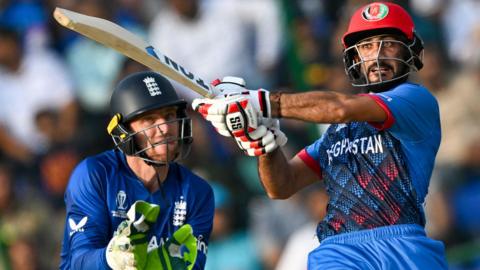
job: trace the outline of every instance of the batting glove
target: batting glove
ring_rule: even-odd
[[[148,246],[146,234],[147,234],[151,226],[157,219],[160,209],[158,205],[152,204],[142,201],[136,201],[131,207],[127,213],[127,219],[123,221],[119,225],[108,245],[106,251],[106,256],[107,264],[114,270],[124,270],[144,269],[147,263],[147,246]]]
[[[235,137],[237,144],[244,152],[246,154],[250,156],[260,156],[272,152],[279,147],[283,146],[287,143],[288,139],[284,133],[280,129],[278,120],[275,120],[272,127],[265,129],[267,130],[264,135],[256,140],[251,140],[245,136]]]
[[[244,80],[237,77],[224,77],[223,80],[215,80],[212,84],[220,94],[214,99],[195,99],[192,104],[193,109],[199,112],[206,120],[210,121],[219,133],[224,136],[247,136],[250,140],[255,140],[265,135],[266,131],[265,127],[271,126],[271,112],[269,98],[269,92],[263,89],[256,91],[246,89]]]
[[[148,255],[146,270],[191,270],[195,263],[197,256],[197,241],[193,234],[193,229],[189,224],[185,224],[173,233],[172,237],[162,246],[150,252]]]

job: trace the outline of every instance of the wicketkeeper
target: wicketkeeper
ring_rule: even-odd
[[[214,201],[212,189],[207,182],[176,162],[187,154],[192,140],[191,120],[186,114],[186,102],[180,99],[167,79],[155,72],[140,72],[128,76],[118,84],[111,97],[111,108],[112,118],[107,129],[115,143],[116,148],[88,158],[81,162],[73,172],[65,194],[66,212],[66,222],[61,255],[61,269],[149,269],[179,270],[204,269],[209,238],[212,228],[214,209]]]

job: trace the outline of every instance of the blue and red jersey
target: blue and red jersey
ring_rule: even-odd
[[[410,224],[426,225],[423,206],[441,137],[439,110],[437,101],[424,87],[410,83],[404,83],[391,90],[376,94],[367,94],[383,108],[388,118],[382,123],[353,122],[344,124],[332,124],[319,140],[302,150],[298,156],[325,181],[327,191],[330,197],[326,217],[318,224],[317,233],[320,242],[328,236],[391,225]]]
[[[89,158],[81,162],[73,172],[65,194],[66,212],[66,221],[62,248],[60,269],[109,269],[105,256],[105,249],[118,226],[126,218],[126,214],[130,207],[135,201],[140,200],[160,205],[160,214],[148,237],[148,249],[151,250],[163,244],[181,226],[188,223],[192,226],[194,235],[197,237],[198,255],[194,269],[203,269],[205,264],[209,237],[212,229],[214,209],[214,201],[213,192],[208,183],[177,163],[170,163],[168,174],[160,189],[151,194],[128,166],[124,154],[118,151],[111,150]]]

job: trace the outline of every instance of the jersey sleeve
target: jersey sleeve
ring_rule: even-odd
[[[408,141],[412,142],[421,141],[429,137],[432,132],[436,131],[436,124],[439,120],[439,113],[438,104],[434,96],[421,86],[412,84],[404,84],[390,91],[374,94],[368,94],[387,112],[387,120],[383,124],[375,123],[370,123],[375,127],[381,129],[387,129],[398,139],[402,141]]]
[[[65,194],[66,212],[66,220],[64,237],[61,256],[61,269],[110,269],[106,263],[105,250],[110,238],[110,223],[108,219],[108,209],[106,205],[104,188],[101,181],[102,177],[101,169],[94,165],[87,159],[78,165],[72,174],[70,181]]]
[[[204,269],[205,266],[209,240],[213,225],[214,209],[214,197],[212,188],[203,180],[197,178],[199,185],[196,185],[195,192],[191,192],[191,202],[195,204],[187,219],[187,223],[192,226],[194,235],[197,239],[197,247],[198,251],[196,263],[193,269],[197,270]]]
[[[307,146],[298,153],[295,155],[298,157],[321,179],[322,179],[322,173],[320,153],[319,149],[321,145],[321,141],[323,140],[323,137],[316,141],[312,144],[308,146]]]

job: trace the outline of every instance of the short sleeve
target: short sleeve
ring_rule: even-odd
[[[321,165],[320,150],[321,143],[323,140],[323,136],[318,140],[316,141],[312,144],[306,147],[296,154],[296,156],[300,158],[319,178],[322,178],[322,170]]]
[[[387,111],[387,122],[392,123],[387,128],[390,133],[398,139],[402,141],[411,141],[409,142],[421,141],[429,137],[437,128],[439,120],[439,111],[438,104],[434,96],[428,90],[421,86],[413,84],[403,84],[390,91],[369,95]]]

